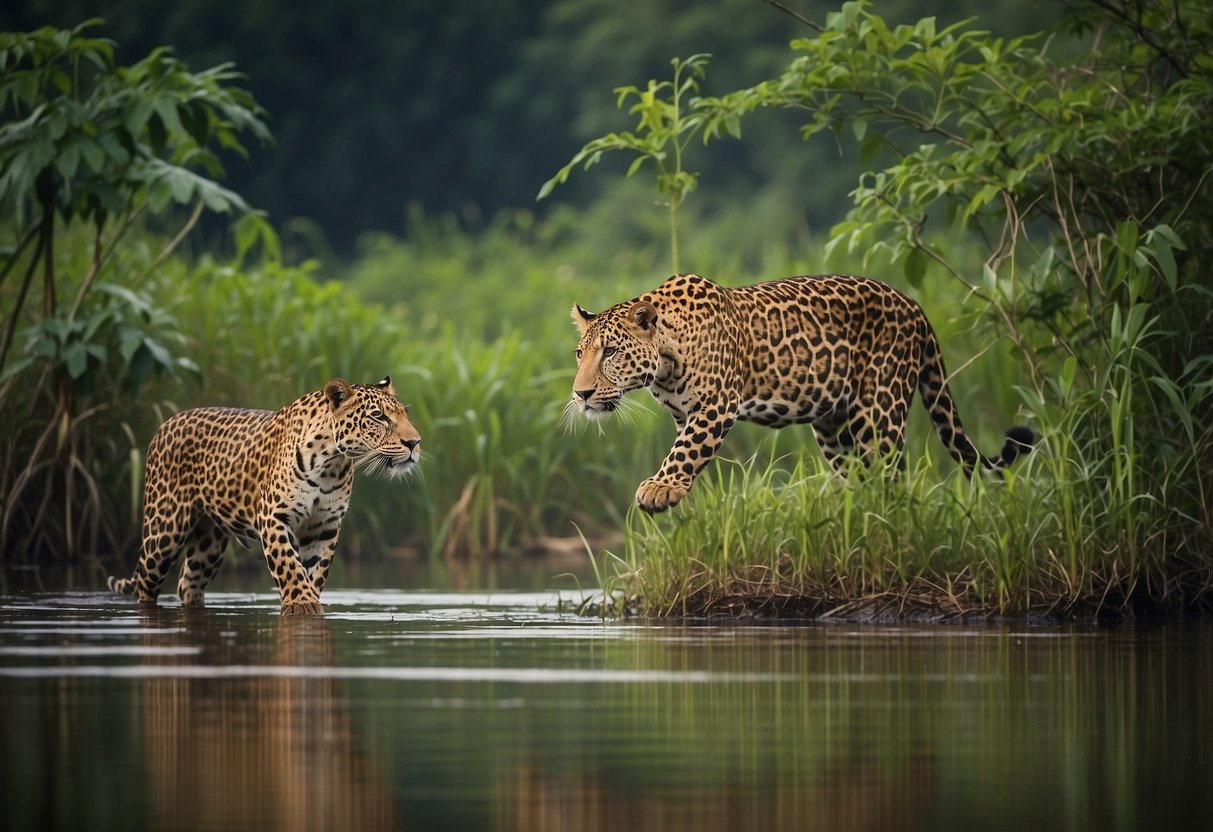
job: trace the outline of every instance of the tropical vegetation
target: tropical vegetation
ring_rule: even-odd
[[[407,484],[360,481],[342,543],[346,558],[487,558],[582,534],[605,594],[596,608],[675,614],[959,615],[974,612],[1065,614],[1206,605],[1213,585],[1212,297],[1204,279],[1213,213],[1213,27],[1196,0],[1086,0],[1071,5],[1058,29],[1013,38],[932,17],[893,24],[869,3],[848,3],[821,20],[759,7],[799,33],[781,71],[764,46],[766,80],[740,82],[729,61],[695,49],[650,62],[653,80],[627,76],[586,123],[602,133],[534,179],[537,207],[439,212],[408,206],[402,229],[366,233],[344,254],[261,212],[226,177],[276,149],[255,82],[225,63],[199,73],[166,48],[125,64],[99,23],[0,35],[0,344],[0,545],[5,565],[128,563],[136,543],[142,452],[157,423],[174,410],[200,403],[276,407],[338,375],[368,381],[391,373],[423,436],[423,472]],[[913,422],[905,476],[842,481],[823,469],[808,432],[738,428],[720,459],[676,511],[652,518],[630,509],[633,490],[663,455],[672,431],[666,416],[640,400],[617,422],[587,427],[563,419],[575,341],[568,306],[601,308],[654,286],[673,266],[735,285],[785,274],[861,270],[911,290],[940,332],[962,415],[981,446],[991,449],[1011,421],[1027,420],[1040,436],[1037,450],[1004,480],[964,479],[938,449],[923,418]],[[803,204],[837,204],[813,193],[823,151],[842,155],[819,180],[834,187],[842,170],[859,171],[849,212],[824,233]],[[619,178],[582,172],[599,161]],[[735,89],[712,88],[719,67]]]
[[[876,256],[901,265],[906,283],[921,287],[929,264],[940,267],[1024,364],[1021,404],[1042,434],[1036,459],[1004,485],[939,485],[918,472],[890,490],[832,485],[794,468],[794,487],[761,466],[730,472],[703,515],[668,526],[646,523],[632,540],[626,572],[649,607],[716,608],[738,594],[842,604],[894,595],[891,605],[900,611],[911,596],[951,610],[1069,610],[1197,600],[1209,592],[1213,422],[1212,293],[1205,277],[1213,212],[1213,166],[1209,135],[1213,106],[1213,25],[1197,4],[1128,0],[1075,4],[1065,24],[1074,46],[1057,59],[1045,35],[1001,39],[967,21],[941,26],[934,17],[891,27],[865,2],[848,2],[792,45],[794,56],[782,75],[736,92],[693,100],[685,110],[672,95],[664,103],[664,121],[643,115],[636,135],[653,138],[679,161],[686,135],[741,138],[744,123],[760,108],[791,108],[802,114],[806,139],[824,131],[854,142],[871,167],[852,193],[855,208],[833,228],[826,248],[866,263]],[[958,229],[985,248],[981,269],[967,268],[937,236]],[[602,139],[573,160],[594,162]],[[654,567],[652,552],[670,559]]]

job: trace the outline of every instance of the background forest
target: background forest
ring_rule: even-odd
[[[708,91],[723,92],[759,81],[783,69],[790,39],[807,34],[802,24],[760,0],[724,0],[708,4],[675,0],[527,0],[407,3],[261,0],[250,3],[179,2],[168,9],[156,0],[25,0],[0,11],[0,30],[21,31],[47,24],[66,29],[92,17],[105,20],[100,34],[116,41],[118,63],[129,63],[166,44],[195,71],[229,61],[248,77],[247,85],[265,109],[275,141],[227,164],[225,183],[267,214],[308,255],[324,255],[330,246],[344,260],[358,253],[358,239],[368,232],[408,233],[412,207],[430,216],[452,214],[473,231],[482,227],[504,209],[534,210],[538,187],[588,139],[621,125],[613,88],[665,76],[671,57],[712,53]],[[796,134],[796,118],[773,114],[746,142],[719,146],[704,156],[702,211],[723,211],[743,196],[749,206],[769,206],[762,221],[785,233],[826,228],[844,214],[858,168],[837,165],[838,147],[825,141],[806,147]],[[907,22],[926,12],[951,21],[979,12],[982,26],[1003,35],[1018,35],[1057,15],[1051,4],[998,1],[976,9],[962,0],[935,3],[926,11],[910,0],[881,3],[880,11],[890,22]],[[560,200],[586,207],[617,186],[606,176],[580,182]],[[644,234],[643,220],[620,219],[603,234]],[[799,11],[821,17],[832,4],[802,4]]]
[[[1210,294],[1200,266],[1208,260],[1212,25],[1201,4],[1122,0],[1058,3],[780,5],[756,0],[626,2],[175,4],[30,0],[0,13],[0,31],[70,28],[100,16],[59,59],[54,36],[5,41],[0,177],[2,510],[0,535],[5,563],[127,564],[134,558],[143,447],[165,415],[201,403],[277,407],[335,375],[366,381],[391,373],[425,440],[425,472],[406,486],[360,481],[342,540],[343,557],[483,557],[581,533],[614,542],[593,564],[603,582],[659,611],[694,602],[703,610],[756,588],[777,598],[875,596],[924,590],[961,608],[1035,609],[1201,603],[1213,585],[1210,525]],[[946,462],[918,413],[911,425],[911,477],[895,489],[843,486],[822,471],[808,431],[737,430],[722,461],[675,517],[651,519],[628,513],[634,488],[664,454],[671,426],[648,405],[598,432],[561,423],[575,347],[569,305],[599,309],[656,285],[674,266],[734,285],[793,273],[866,272],[913,292],[939,331],[966,426],[991,451],[1007,423],[1026,419],[1043,438],[1039,452],[1006,484],[968,483]]]

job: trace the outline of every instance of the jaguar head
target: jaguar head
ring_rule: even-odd
[[[581,335],[576,353],[578,364],[572,391],[572,408],[590,417],[599,416],[616,411],[625,393],[651,385],[661,363],[655,337],[659,323],[657,310],[651,302],[641,299],[620,304],[598,314],[590,313],[578,305],[573,306],[571,315]]]
[[[408,410],[396,397],[390,377],[385,377],[374,385],[350,384],[339,377],[329,381],[324,388],[324,395],[333,412],[334,438],[339,452],[372,470],[382,470],[392,477],[402,476],[413,470],[420,458],[420,435],[409,419]]]

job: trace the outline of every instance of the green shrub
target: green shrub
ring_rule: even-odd
[[[70,561],[125,542],[131,515],[112,506],[109,489],[116,471],[129,465],[135,409],[124,404],[157,374],[175,378],[198,367],[182,354],[180,324],[154,303],[141,284],[146,276],[160,269],[204,211],[245,214],[237,225],[237,246],[243,253],[258,239],[271,250],[277,241],[263,219],[250,211],[240,196],[221,186],[221,153],[243,154],[242,134],[270,140],[258,106],[229,65],[194,73],[163,48],[124,68],[114,62],[114,43],[88,34],[99,22],[89,21],[68,31],[45,27],[29,33],[0,33],[0,224],[3,234],[0,296],[5,299],[0,344],[0,458],[0,545],[8,562],[48,556]],[[179,231],[151,256],[144,241],[131,245],[127,234],[153,220],[180,221]],[[173,217],[175,205],[189,211],[184,219]],[[112,279],[115,268],[128,271],[121,280]]]

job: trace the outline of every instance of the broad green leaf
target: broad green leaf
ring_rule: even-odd
[[[143,339],[142,345],[156,364],[166,369],[171,369],[173,365],[173,359],[171,353],[161,344],[148,336]]]
[[[1155,238],[1151,247],[1159,268],[1170,291],[1174,292],[1177,288],[1178,276],[1177,266],[1171,246],[1164,236],[1159,236]]]
[[[137,136],[142,135],[154,110],[154,105],[152,101],[146,98],[136,98],[126,113],[123,123],[130,135]]]
[[[129,134],[120,135],[115,132],[106,132],[99,137],[98,143],[104,150],[111,160],[115,162],[119,167],[124,167],[129,163],[131,155],[124,143],[123,139],[129,140]]]
[[[60,150],[55,159],[55,166],[62,178],[69,181],[74,178],[80,159],[80,148],[76,142],[69,142]]]
[[[87,136],[78,140],[77,145],[86,164],[89,173],[96,174],[102,173],[106,159],[106,151],[99,140]]]
[[[734,139],[741,139],[740,115],[735,114],[726,117],[724,121],[726,130]]]
[[[1122,222],[1117,226],[1116,233],[1116,245],[1124,255],[1131,255],[1136,251],[1139,234],[1139,228],[1136,222],[1127,220]]]
[[[119,347],[119,352],[124,362],[129,365],[133,356],[139,350],[143,343],[143,333],[138,328],[127,326],[123,326],[118,333]]]
[[[862,141],[860,145],[860,158],[864,165],[871,165],[885,145],[885,137],[880,133],[872,133],[867,135]]]
[[[88,365],[88,353],[83,343],[72,343],[64,350],[62,358],[69,375],[73,380],[78,379],[84,374]]]
[[[186,204],[191,201],[194,195],[196,178],[184,169],[169,166],[164,175],[172,194],[173,200],[180,204]]]
[[[998,277],[993,267],[988,262],[983,264],[982,271],[985,288],[987,293],[991,296],[996,296],[998,285]]]
[[[155,97],[153,104],[156,113],[159,117],[166,132],[166,140],[180,141],[186,134],[179,114],[177,101],[169,96],[163,95]]]
[[[147,187],[147,196],[148,204],[153,213],[159,214],[165,209],[172,200],[173,196],[172,190],[164,177],[150,182]]]

